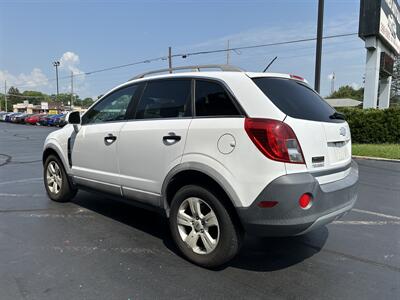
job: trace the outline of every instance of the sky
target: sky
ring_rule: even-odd
[[[52,0],[0,0],[0,92],[5,81],[21,90],[36,90],[51,94],[56,93],[55,69],[51,63],[56,60],[60,61],[59,76],[59,92],[70,92],[71,84],[68,76],[73,72],[80,75],[74,77],[74,91],[81,97],[96,97],[141,72],[168,67],[168,62],[164,60],[140,64],[108,71],[82,75],[93,71],[167,55],[170,45],[174,54],[227,48],[228,39],[231,47],[239,47],[316,37],[318,0],[173,0],[169,1],[153,0]],[[315,41],[243,50],[230,52],[230,63],[249,71],[262,71],[274,57],[279,56],[268,71],[295,74],[304,77],[313,85],[315,60]],[[331,91],[331,76],[335,73],[335,87],[351,85],[357,88],[362,87],[366,56],[363,41],[356,35],[324,40],[322,61],[321,94],[326,97]],[[358,32],[360,0],[325,0],[324,36]],[[203,64],[226,63],[226,53],[219,53],[173,58],[173,66]]]

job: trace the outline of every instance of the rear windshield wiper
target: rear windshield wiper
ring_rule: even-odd
[[[331,119],[340,119],[345,120],[345,118],[344,114],[336,112],[333,113],[333,114],[328,117]]]

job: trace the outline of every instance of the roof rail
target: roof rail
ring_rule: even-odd
[[[138,75],[130,79],[131,80],[143,78],[147,75],[161,73],[167,72],[171,72],[171,73],[176,70],[189,70],[196,71],[200,72],[201,69],[220,69],[221,71],[242,72],[243,72],[243,70],[237,67],[231,65],[223,64],[211,64],[207,65],[201,65],[185,66],[170,68],[161,69],[147,72]]]

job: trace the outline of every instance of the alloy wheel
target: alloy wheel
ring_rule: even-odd
[[[177,224],[180,237],[192,251],[198,254],[209,254],[217,247],[220,234],[220,229],[218,220],[216,215],[212,208],[202,199],[195,197],[191,197],[184,200],[180,205],[177,216]]]
[[[56,161],[52,161],[48,164],[46,174],[47,186],[50,192],[56,194],[60,192],[62,185],[62,175],[61,170],[59,166]]]

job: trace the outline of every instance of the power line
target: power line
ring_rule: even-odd
[[[252,45],[246,46],[225,48],[210,50],[192,52],[176,54],[171,55],[171,58],[177,57],[181,57],[185,58],[191,56],[210,54],[217,53],[221,53],[229,51],[237,51],[251,49],[284,45],[314,41],[317,39],[314,37],[312,38],[308,38],[284,41],[271,43]],[[90,75],[98,73],[103,72],[109,71],[136,65],[145,64],[157,61],[167,61],[169,56],[161,56],[158,57],[142,60],[130,63],[113,66],[90,71],[77,73],[73,75],[73,77]],[[344,34],[338,34],[334,35],[324,36],[323,39],[331,39],[336,38],[354,36],[359,34],[357,33],[348,33]],[[69,76],[63,76],[58,78],[59,80],[68,79],[72,78]],[[42,81],[45,84],[49,82],[55,81],[57,79],[50,79]],[[21,85],[18,87],[28,87],[32,85]],[[39,81],[34,83],[37,84],[42,82]]]
[[[47,97],[47,95],[35,96],[31,96],[20,94],[14,94],[6,93],[8,94],[4,94],[8,97],[12,97],[27,98],[42,98]]]
[[[280,42],[271,43],[254,45],[248,46],[237,47],[226,49],[223,48],[214,50],[202,51],[195,52],[182,54],[178,54],[172,55],[175,57],[184,55],[189,56],[207,54],[222,52],[230,51],[234,51],[258,48],[282,45],[298,43],[307,42],[316,40],[315,36],[314,38],[309,38],[293,40]],[[346,37],[351,36],[358,35],[358,33],[347,33],[349,34],[344,34],[332,35],[323,37],[323,39],[329,39],[341,37]]]
[[[136,65],[154,62],[154,61],[167,60],[167,57],[156,57],[158,58],[153,58],[134,62],[125,64],[108,67],[91,71],[86,72],[74,73],[74,77],[82,76],[87,75],[91,75],[97,73],[123,68]],[[56,81],[55,77],[52,79],[40,81],[35,82],[35,84],[41,83],[45,83],[45,84],[49,82]],[[69,76],[65,76],[59,77],[59,80],[68,79],[72,78],[70,74]],[[19,87],[31,87],[32,85],[30,84],[28,85],[19,85]]]

